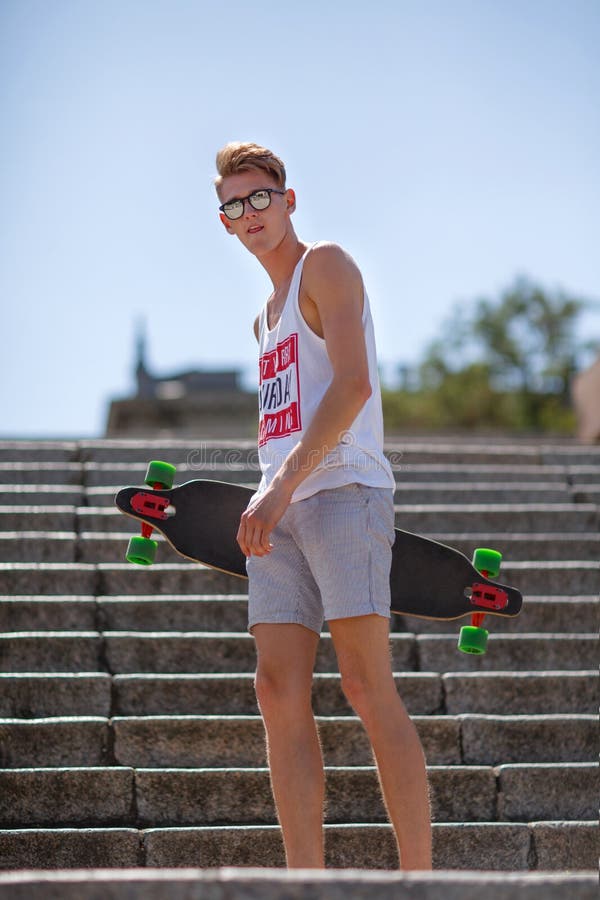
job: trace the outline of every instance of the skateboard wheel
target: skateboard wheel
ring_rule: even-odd
[[[483,655],[486,651],[488,636],[488,631],[484,628],[473,626],[463,626],[460,632],[458,644],[458,648],[461,652],[476,655]]]
[[[127,561],[131,563],[144,566],[148,566],[153,564],[155,559],[158,542],[151,539],[139,536],[135,536],[130,539],[126,555]]]
[[[155,487],[158,483],[162,489],[172,489],[176,468],[169,463],[157,460],[149,461],[145,479],[145,483],[151,487]]]
[[[484,548],[478,548],[474,550],[473,559],[473,567],[480,573],[485,571],[488,577],[492,578],[497,577],[500,571],[500,567],[502,560],[502,554],[495,550]]]

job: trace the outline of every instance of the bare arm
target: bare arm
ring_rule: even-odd
[[[363,286],[360,272],[350,257],[335,245],[320,245],[306,259],[302,286],[308,296],[307,305],[311,326],[323,335],[334,375],[303,437],[289,454],[267,490],[250,505],[242,517],[237,539],[244,553],[262,555],[270,549],[269,535],[285,511],[295,490],[338,444],[342,435],[351,425],[371,393],[366,348],[362,323],[363,301]]]

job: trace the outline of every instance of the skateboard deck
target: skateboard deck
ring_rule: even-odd
[[[128,487],[119,491],[114,501],[121,512],[142,522],[148,533],[152,529],[158,530],[178,553],[191,560],[239,577],[246,577],[245,558],[235,540],[240,518],[255,491],[244,486],[211,480],[194,480],[169,490]],[[474,614],[514,617],[521,611],[522,595],[517,589],[491,580],[477,570],[462,552],[430,539],[396,528],[390,577],[391,593],[391,612],[431,619],[451,620]]]

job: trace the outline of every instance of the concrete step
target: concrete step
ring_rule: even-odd
[[[103,654],[103,644],[101,635],[97,632],[88,632],[54,632],[38,633],[34,632],[8,633],[0,635],[0,672],[10,673],[27,672],[66,672],[93,673],[107,669]]]
[[[148,567],[138,567],[125,563],[106,564],[66,563],[0,563],[0,595],[29,595],[52,596],[75,595],[194,595],[223,593],[238,594],[245,589],[246,581],[192,562],[181,561],[180,563],[158,563]],[[600,568],[598,562],[561,560],[556,562],[523,561],[506,563],[502,570],[502,582],[518,587],[524,594],[554,596],[597,594],[600,586]]]
[[[62,532],[19,531],[15,532],[0,532],[0,562],[13,562],[25,563],[29,562],[44,563],[48,562],[61,563],[74,563],[78,561],[78,535],[74,532]]]
[[[35,719],[0,719],[0,766],[5,769],[44,766],[101,766],[109,764],[153,768],[183,768],[262,767],[267,765],[264,727],[260,716],[179,716],[172,715],[104,718],[88,716]],[[588,762],[596,757],[596,716],[573,715],[553,716],[480,716],[467,714],[459,716],[413,716],[429,765],[497,765],[501,763],[557,763]],[[329,716],[317,718],[325,764],[331,766],[365,766],[372,763],[372,751],[362,724],[356,716]]]
[[[412,504],[396,505],[396,527],[426,535],[437,533],[465,533],[482,535],[512,532],[537,534],[542,533],[561,534],[566,533],[597,533],[600,522],[599,506],[594,503],[510,503],[489,505],[487,504]],[[0,508],[1,529],[5,531],[50,530],[75,530],[79,533],[101,532],[120,533],[135,533],[135,522],[111,506],[79,507],[77,511],[77,528],[54,524],[54,509],[47,507],[23,507],[7,506]]]
[[[590,560],[597,561],[600,556],[600,534],[596,532],[586,533],[582,532],[566,533],[511,533],[487,534],[477,534],[434,533],[429,535],[432,539],[456,548],[471,558],[475,547],[492,545],[503,553],[504,561],[503,566],[511,562],[533,560],[537,561]]]
[[[599,448],[581,446],[573,442],[553,443],[508,441],[504,442],[469,440],[432,440],[428,437],[423,439],[386,440],[385,451],[393,464],[455,462],[459,460],[463,463],[496,463],[516,465],[596,465],[600,460]],[[201,467],[221,462],[228,464],[256,460],[256,442],[252,440],[228,440],[224,441],[212,440],[199,441],[195,445],[188,440],[150,441],[111,441],[105,440],[77,442],[79,458],[85,462],[139,462],[148,459],[165,459],[176,465],[181,463]]]
[[[473,657],[456,651],[456,636],[438,635],[416,635],[418,666],[419,671],[443,672],[458,671],[484,671],[505,670],[524,671],[535,670],[539,671],[591,669],[596,665],[593,661],[597,654],[597,636],[582,634],[559,635],[543,634],[502,635],[491,632],[486,655]]]
[[[109,720],[103,717],[82,716],[25,720],[17,719],[0,719],[0,766],[4,769],[42,766],[71,767],[88,766],[95,767],[113,764],[112,743],[114,736]]]
[[[40,484],[55,485],[69,485],[82,487],[85,483],[85,472],[83,464],[78,462],[11,462],[1,461],[0,455],[0,485],[36,485]],[[549,474],[546,480],[562,480],[560,475],[562,471],[559,466],[556,476]]]
[[[253,673],[223,674],[136,674],[111,676],[106,673],[0,673],[0,716],[6,718],[31,719],[59,716],[119,716],[256,715],[258,711],[254,690]],[[394,682],[410,715],[459,715],[465,713],[495,715],[535,715],[542,709],[546,715],[595,714],[597,706],[598,673],[594,670],[580,671],[526,672],[430,673],[396,674]],[[353,712],[342,693],[339,674],[316,673],[313,684],[313,708],[317,716],[349,716]]]
[[[593,533],[539,534],[525,534],[469,535],[440,533],[428,535],[433,539],[459,550],[471,559],[475,547],[491,544],[502,552],[506,562],[517,561],[597,560],[600,556],[600,534]],[[121,532],[111,533],[85,532],[77,536],[71,535],[72,545],[69,551],[75,561],[90,563],[106,563],[122,561],[127,545],[128,536]],[[5,561],[52,561],[54,533],[36,534],[43,541],[38,549],[33,539],[29,540],[29,533],[0,533],[0,552]],[[181,559],[165,540],[161,539],[160,558],[165,562],[175,562]],[[129,530],[131,534],[135,533],[135,526]]]
[[[79,535],[74,532],[37,531],[31,532],[0,532],[0,561],[13,562],[70,562],[101,563],[120,562],[124,557],[128,537],[124,532],[108,533],[85,532]],[[433,539],[458,549],[471,559],[475,547],[491,544],[502,551],[506,562],[531,560],[542,561],[580,560],[589,561],[597,560],[600,556],[600,536],[596,533],[575,533],[561,534],[519,534],[471,535],[437,533],[428,535]],[[159,534],[160,558],[165,562],[176,562],[182,559]],[[135,532],[135,525],[130,528],[131,535]]]
[[[575,712],[594,715],[597,703],[596,685],[598,676],[593,669],[586,672],[531,672],[449,673],[441,676],[435,673],[397,674],[394,681],[410,715],[420,715],[474,713],[526,715],[537,713],[541,708],[548,714]],[[132,675],[114,675],[114,710],[116,715],[156,715],[173,714],[188,715],[203,712],[207,714],[252,715],[257,711],[252,674],[220,675]],[[342,693],[339,674],[316,673],[313,682],[313,707],[316,715],[347,715],[352,712]]]
[[[441,676],[444,693],[444,712],[453,715],[464,713],[495,715],[514,715],[531,716],[542,710],[548,715],[572,712],[592,714],[596,712],[598,674],[592,670],[578,672],[513,672],[448,673]]]
[[[0,485],[74,485],[82,489],[116,485],[120,487],[130,484],[144,484],[148,460],[134,463],[34,462],[0,462]],[[251,465],[231,463],[213,465],[204,468],[183,464],[177,467],[176,484],[196,478],[203,478],[227,481],[234,483],[258,483],[260,476],[258,465]],[[567,470],[563,467],[539,467],[533,473],[523,472],[523,479],[539,480],[542,476],[548,481],[567,483]]]
[[[179,563],[159,563],[149,567],[133,567],[128,563],[99,564],[98,569],[105,594],[120,595],[130,592],[159,595],[169,593],[210,592],[239,593],[246,581],[219,573],[195,563],[183,561]],[[600,592],[600,565],[599,561],[579,560],[560,560],[556,561],[539,561],[507,562],[502,566],[501,581],[519,588],[524,594],[545,595],[566,595],[570,593],[596,595]],[[12,566],[12,581],[17,580],[17,572],[26,572]],[[18,581],[20,589],[13,589],[13,593],[23,593],[23,576]],[[3,585],[3,569],[0,563],[0,593]],[[62,592],[60,588],[47,593]]]
[[[592,869],[596,863],[596,822],[545,822],[526,824],[507,823],[447,824],[433,824],[433,858],[435,867],[447,869],[524,870],[537,867],[541,869]],[[257,865],[280,866],[284,864],[283,846],[278,828],[271,826],[247,826],[237,829],[226,828],[147,829],[142,834],[147,865],[178,865],[202,863],[209,866],[226,865],[232,858],[240,865]],[[360,825],[324,825],[327,866],[398,869],[398,855],[392,831],[389,825],[366,824]],[[365,897],[370,899],[381,894],[368,892]],[[429,900],[429,892],[423,900]]]
[[[178,485],[194,479],[208,479],[240,484],[257,484],[260,480],[260,471],[257,458],[253,463],[209,463],[204,466],[184,463],[178,465],[174,483]],[[84,484],[88,488],[113,488],[113,486],[140,485],[144,484],[148,460],[131,463],[85,463],[83,467]],[[559,467],[557,471],[566,471]]]
[[[424,482],[465,482],[471,480],[486,482],[504,481],[533,482],[545,481],[563,485],[573,484],[572,470],[565,466],[505,465],[465,465],[449,463],[445,465],[427,464],[409,464],[396,467],[395,474],[398,484],[415,481]],[[147,463],[142,461],[135,463],[83,463],[83,482],[87,487],[138,484],[144,483]],[[258,464],[214,463],[203,466],[182,464],[177,467],[176,483],[180,484],[195,478],[211,478],[238,483],[256,483],[261,479]],[[580,479],[588,475],[584,480],[594,482],[596,470],[594,466],[575,467],[574,471]],[[19,478],[15,470],[15,478],[2,478],[3,469],[0,462],[0,480],[5,482],[28,479],[27,470],[23,470],[23,479]]]
[[[595,503],[597,506],[600,502],[600,485],[596,484],[579,484],[572,487],[572,498],[575,503]]]
[[[25,719],[58,716],[79,716],[83,715],[107,717],[111,715],[113,680],[110,674],[104,672],[74,673],[19,673],[11,672],[0,674],[0,717]]]
[[[86,631],[90,630],[109,631],[245,631],[247,624],[247,594],[208,594],[204,595],[146,596],[142,595],[89,597],[83,596],[0,596],[0,631]],[[547,597],[527,596],[522,614],[515,618],[490,617],[487,621],[490,630],[496,633],[551,632],[555,633],[596,632],[599,626],[600,600],[597,596],[582,595],[577,597]],[[390,628],[395,632],[451,634],[461,622],[438,621],[393,615]],[[330,630],[325,622],[324,631]]]
[[[98,598],[100,621],[104,630],[168,630],[245,631],[247,624],[247,594],[230,594],[187,597],[118,596]],[[523,611],[518,618],[509,619],[496,616],[488,620],[492,630],[498,633],[539,632],[597,632],[600,618],[600,599],[594,595],[583,595],[576,597],[527,597]],[[401,617],[393,615],[392,630],[419,633],[452,633],[457,625],[468,622],[442,622],[411,617]],[[23,631],[27,621],[33,623],[45,620],[32,611],[33,615],[27,619],[27,612],[23,611]],[[59,618],[45,619],[50,624],[53,620],[59,628]],[[0,623],[2,620],[3,605],[0,597]],[[43,605],[43,597],[36,601]],[[329,631],[326,622],[323,630]]]
[[[562,466],[600,466],[600,448],[580,445],[573,442],[558,443],[524,442],[511,441],[495,444],[463,440],[445,441],[414,440],[397,442],[393,440],[385,440],[385,451],[389,458],[400,465],[414,463],[425,463],[460,462],[467,465],[481,463],[488,464]]]
[[[34,531],[0,532],[0,562],[69,562],[102,563],[118,562],[122,560],[127,546],[127,535],[123,532],[85,532],[79,535],[74,532]],[[522,561],[597,560],[600,555],[600,536],[595,533],[578,532],[571,534],[498,534],[487,536],[477,535],[429,534],[430,538],[455,548],[471,559],[474,548],[488,542],[500,548],[506,561]],[[161,542],[160,557],[165,562],[176,562],[180,558],[167,542],[159,538]]]
[[[175,632],[106,632],[102,634],[95,632],[22,632],[0,635],[0,672],[58,672],[107,670],[114,673],[169,672],[193,673],[252,672],[256,669],[255,641],[248,633]],[[394,665],[398,670],[414,670],[415,641],[411,635],[392,635],[390,643]],[[336,671],[337,667],[333,645],[330,636],[323,636],[317,652],[316,671]]]
[[[573,486],[551,482],[505,482],[480,483],[469,480],[465,483],[423,482],[408,481],[398,484],[395,493],[395,503],[405,505],[440,504],[453,505],[476,504],[544,504],[597,503],[600,495],[600,485],[581,485]],[[40,483],[36,484],[0,484],[0,506],[40,506],[67,505],[113,508],[115,495],[123,485],[116,483],[110,485],[89,487]],[[238,482],[256,489],[258,485],[258,473],[248,473],[246,478],[240,478]]]
[[[256,455],[256,440],[205,440],[194,442],[188,440],[118,440],[96,439],[73,441],[6,440],[0,441],[0,460],[7,462],[38,461],[112,463],[117,461],[138,463],[151,459],[166,459],[177,465],[182,463],[202,467],[220,462],[231,464],[242,462]],[[533,440],[529,442],[513,438],[442,438],[428,435],[420,437],[414,436],[386,440],[385,449],[394,464],[455,462],[460,461],[464,464],[493,463],[516,465],[597,465],[600,460],[600,448],[579,445],[572,441],[557,442]]]
[[[117,463],[145,463],[153,458],[167,461],[178,467],[185,465],[194,469],[210,468],[217,465],[228,466],[258,466],[258,458],[256,440],[205,440],[194,443],[188,440],[124,441],[103,440],[79,442],[79,457],[83,462],[96,464],[103,463],[113,465]]]
[[[138,829],[130,828],[56,829],[25,829],[0,831],[0,866],[4,869],[97,867],[114,871],[82,874],[70,882],[59,883],[66,873],[52,873],[44,883],[47,891],[54,880],[56,897],[78,900],[86,896],[86,875],[102,893],[95,893],[92,899],[121,896],[99,878],[117,877],[116,867],[162,867],[163,884],[172,892],[159,895],[165,898],[180,898],[178,878],[186,873],[181,867],[197,865],[195,886],[206,885],[207,869],[225,866],[234,858],[238,866],[259,866],[263,878],[276,876],[263,867],[282,867],[285,863],[280,830],[277,826],[203,827]],[[562,869],[561,884],[567,893],[555,895],[562,900],[579,896],[571,891],[582,880],[565,881],[564,870],[593,869],[596,861],[596,823],[587,821],[559,822],[550,821],[526,823],[433,824],[433,856],[435,869],[456,870],[488,870],[468,873],[469,887],[473,888],[475,878],[481,879],[474,894],[469,894],[465,882],[461,893],[452,894],[449,871],[427,876],[388,870],[384,875],[396,885],[392,896],[426,900],[488,896],[493,900],[497,896],[489,888],[497,882],[482,883],[491,870],[523,872],[533,867],[545,871],[543,882],[536,882],[547,892],[536,895],[542,900],[551,897],[548,871]],[[327,867],[398,870],[398,857],[391,826],[379,824],[324,826]],[[368,892],[357,894],[349,890],[348,872],[325,871],[317,874],[330,882],[323,896],[311,891],[311,900],[321,896],[329,900],[336,876],[342,879],[345,890],[342,898],[385,896],[365,871],[359,873]],[[11,878],[19,878],[22,888],[34,889],[32,873],[0,875],[0,897],[31,899],[39,896],[48,900],[48,894],[5,892]],[[433,894],[433,881],[427,882],[427,893],[416,893],[420,877],[436,878],[436,883],[444,886],[444,893]],[[289,890],[291,870],[278,873],[282,877],[272,897],[281,898],[285,878]],[[122,898],[159,896],[152,893],[133,893],[131,880]],[[523,887],[536,875],[523,877],[513,897],[527,897]],[[262,883],[260,893],[243,893],[243,897],[270,897]],[[410,891],[403,894],[400,879],[410,878]],[[231,878],[228,882],[227,900],[236,896]],[[302,872],[302,885],[310,883],[312,873]],[[72,884],[85,893],[63,893]],[[504,874],[515,891],[515,875]],[[191,900],[207,894],[185,894]],[[589,887],[596,886],[590,871]],[[163,871],[169,867],[180,867],[177,871]],[[293,897],[300,896],[297,883]],[[138,869],[138,878],[146,874]]]
[[[89,565],[66,563],[6,563],[0,563],[0,594],[4,596],[34,595],[43,596],[95,596],[106,591],[102,590],[98,567],[94,565]]]
[[[600,460],[590,465],[537,465],[496,463],[492,464],[434,463],[406,463],[394,466],[395,476],[399,486],[416,482],[523,482],[553,482],[560,485],[597,484],[600,480]],[[43,462],[3,461],[0,452],[0,484],[52,484],[94,487],[143,483],[148,462],[141,451],[137,462]],[[257,460],[246,463],[208,461],[205,465],[181,463],[177,466],[176,484],[196,478],[210,478],[237,483],[256,483],[259,479]]]
[[[446,505],[442,504],[396,506],[396,526],[408,530],[426,535],[442,531],[460,531],[492,534],[512,530],[521,533],[540,533],[587,532],[596,530],[600,521],[598,507],[594,504],[562,504],[558,503],[520,504],[489,505],[479,504]]]
[[[40,871],[12,872],[0,876],[0,897],[15,900],[36,900],[59,897],[63,900],[97,900],[101,897],[113,900],[189,900],[210,896],[211,900],[248,900],[254,896],[270,900],[283,897],[293,897],[300,900],[364,900],[375,896],[384,900],[460,900],[484,896],[494,900],[511,900],[515,897],[532,900],[592,900],[597,884],[594,872],[568,873],[507,873],[477,872],[459,873],[367,872],[356,869],[341,870],[335,869],[306,871],[256,868],[210,870],[186,868],[173,870],[150,869],[96,870],[89,873],[84,870],[49,872]]]
[[[9,870],[43,868],[47,869],[102,868],[113,870],[120,868],[144,866],[147,858],[144,845],[144,833],[134,828],[115,828],[52,829],[26,829],[0,830],[0,868]],[[0,874],[0,897],[19,896],[19,887],[23,888],[22,898],[36,897],[36,887],[40,890],[39,884],[34,886],[22,879],[17,885],[13,882],[11,886],[14,893],[7,893],[10,877]],[[50,880],[43,882],[45,892],[38,892],[37,896],[48,899],[52,890],[57,899],[69,896],[69,889],[60,884],[61,873],[55,872],[52,884]],[[71,895],[79,900],[85,895],[86,885],[81,885],[82,892]],[[110,887],[110,896],[116,897],[115,888]],[[86,875],[91,880],[91,872]],[[94,900],[99,900],[97,892]],[[25,889],[32,891],[25,894]]]
[[[545,597],[526,595],[522,612],[517,618],[488,617],[484,621],[484,626],[491,632],[499,634],[548,633],[597,632],[600,614],[600,599],[596,596],[585,595],[569,597]],[[395,632],[409,632],[421,634],[448,634],[454,627],[467,623],[468,619],[457,620],[454,624],[441,621],[421,619],[408,616],[392,616],[393,628]]]
[[[77,463],[79,459],[79,443],[74,441],[1,440],[0,445],[0,462],[19,463],[27,462],[32,463],[41,463],[50,462],[63,464],[68,463]]]
[[[0,632],[43,631],[99,631],[99,606],[95,596],[85,596],[67,595],[55,597],[33,596],[0,596]],[[168,629],[167,619],[164,627]]]
[[[0,442],[0,587],[0,707],[0,815],[8,829],[0,835],[0,865],[34,865],[56,853],[54,865],[206,865],[283,863],[265,766],[264,731],[253,690],[254,643],[246,631],[246,582],[181,561],[163,541],[159,565],[147,571],[121,563],[127,537],[138,529],[111,506],[116,487],[143,482],[148,458],[164,458],[179,464],[178,483],[201,476],[255,485],[258,475],[255,442],[185,441]],[[470,555],[474,546],[495,546],[506,555],[501,579],[522,587],[526,601],[523,615],[510,622],[488,616],[489,652],[479,659],[457,653],[456,642],[463,621],[444,623],[395,616],[391,643],[397,684],[425,744],[431,776],[438,866],[572,869],[595,866],[593,766],[600,546],[600,450],[567,443],[477,439],[405,439],[386,446],[398,483],[396,516],[399,527],[431,535]],[[340,865],[397,866],[395,843],[383,809],[364,731],[343,697],[331,640],[327,633],[320,642],[313,694],[328,770],[328,855]]]
[[[535,765],[523,763],[514,765],[501,765],[496,770],[498,781],[498,820],[529,822],[533,818],[541,820],[554,818],[554,811],[563,819],[592,819],[597,813],[597,798],[600,785],[598,764],[574,763],[567,766],[548,763]],[[580,815],[578,810],[585,811]]]
[[[504,483],[515,482],[524,484],[530,482],[551,482],[558,486],[566,486],[571,483],[570,470],[567,466],[547,466],[531,464],[507,464],[500,462],[489,464],[464,464],[457,462],[435,463],[423,463],[413,462],[395,466],[394,473],[398,488],[415,482],[468,484],[472,481],[487,484],[498,482]],[[584,472],[595,471],[593,466],[583,467]]]
[[[38,827],[101,827],[115,826],[160,827],[235,824],[276,824],[267,768],[160,768],[88,767],[80,768],[25,768],[0,770],[0,828]],[[592,819],[597,810],[595,795],[589,790],[599,772],[595,763],[505,765],[496,770],[486,766],[428,766],[432,819],[437,822],[497,822],[501,806],[503,816],[511,814],[516,822],[553,817],[570,820]],[[326,767],[326,799],[325,820],[330,823],[387,822],[375,767]]]
[[[109,671],[113,673],[243,673],[254,672],[256,663],[254,640],[249,634],[200,632],[22,632],[0,635],[0,672],[86,672]],[[516,670],[521,671],[578,670],[595,668],[598,637],[587,634],[554,635],[550,634],[490,635],[486,655],[474,657],[457,651],[458,628],[454,634],[434,635],[390,634],[390,645],[394,670],[427,672]],[[319,644],[315,672],[338,671],[330,635],[324,634]]]
[[[600,461],[592,465],[536,466],[495,464],[497,465],[429,464],[410,464],[398,467],[394,472],[398,488],[406,483],[419,482],[457,482],[467,484],[472,481],[489,483],[498,482],[518,482],[524,484],[528,482],[553,482],[558,485],[597,485],[600,481]]]
[[[6,505],[0,506],[0,529],[4,532],[51,532],[55,531],[66,532],[78,532],[78,506],[65,503],[51,506],[35,505]]]
[[[568,481],[573,485],[584,484],[596,484],[600,483],[600,464],[596,463],[595,465],[581,465],[571,466],[567,468]]]
[[[88,497],[86,489],[80,485],[52,484],[0,484],[0,507],[27,506],[42,506],[46,507],[72,505],[77,507],[88,505]]]
[[[139,567],[124,563],[109,565],[54,563],[0,563],[0,595],[76,596],[126,594],[132,591],[144,594],[197,594],[239,593],[240,587],[246,585],[245,580],[193,563],[182,562],[175,564],[157,564],[151,567]]]
[[[200,713],[208,715],[257,715],[258,711],[254,690],[254,673],[201,675],[195,674],[110,675],[105,673],[94,673],[87,675],[61,673],[10,673],[0,675],[0,717],[21,719],[85,715],[108,716],[169,715],[194,715]],[[430,715],[443,711],[442,683],[440,676],[432,673],[396,675],[396,683],[409,712],[416,715]],[[316,673],[314,677],[314,708],[317,715],[348,715],[352,712],[341,691],[340,676]],[[564,712],[591,712],[586,709],[563,709]],[[582,682],[581,694],[591,691]],[[570,673],[562,673],[568,682]]]
[[[600,449],[595,447],[586,447],[573,443],[555,444],[511,442],[496,444],[464,440],[432,442],[428,440],[400,441],[386,440],[385,445],[385,452],[392,463],[400,467],[409,464],[439,464],[460,462],[464,465],[480,464],[564,466],[573,466],[577,465],[596,466],[600,464]]]
[[[485,504],[489,505],[532,504],[598,504],[600,500],[600,483],[579,481],[573,485],[563,482],[527,482],[507,481],[475,482],[465,474],[466,482],[416,481],[398,481],[394,501],[400,505],[444,505]],[[43,507],[64,506],[112,508],[115,495],[123,483],[86,487],[82,484],[73,483],[76,475],[66,472],[65,476],[72,482],[52,482],[0,483],[0,507],[7,507],[6,516],[11,507],[26,506]],[[235,472],[191,472],[193,476],[238,483],[254,489],[258,486],[259,473],[248,469]],[[138,479],[143,484],[143,472]],[[184,483],[180,476],[177,483]]]
[[[542,451],[542,463],[545,465],[565,465],[569,467],[578,466],[582,466],[598,467],[600,464],[600,447],[587,447],[579,445],[557,445],[554,447],[545,447]]]

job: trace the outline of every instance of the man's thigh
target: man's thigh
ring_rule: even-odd
[[[253,632],[257,653],[257,675],[268,678],[272,683],[283,684],[291,688],[295,687],[300,690],[310,690],[311,686],[319,635],[304,626],[295,624],[263,624],[254,625]]]
[[[391,490],[371,488],[358,484],[350,484],[341,488],[323,491],[299,503],[294,523],[294,534],[319,588],[326,620],[374,614],[390,618],[390,587],[391,549],[394,538],[394,520],[393,497]]]
[[[376,615],[366,615],[329,621],[329,626],[343,682],[349,683],[368,691],[381,702],[391,701],[398,695],[394,680],[389,638],[389,619]]]
[[[261,557],[252,555],[247,561],[247,571],[249,580],[248,601],[248,629],[253,635],[258,624],[286,624],[302,626],[319,635],[323,624],[323,611],[320,593],[309,565],[292,532],[289,521],[295,510],[289,509],[271,535],[273,547],[269,553]]]

